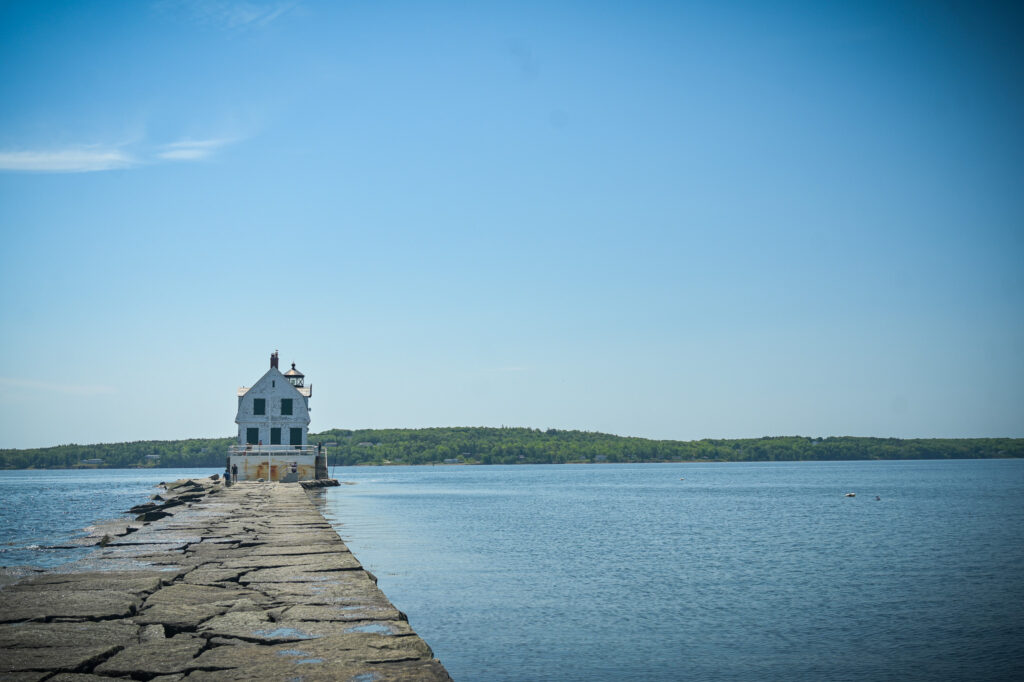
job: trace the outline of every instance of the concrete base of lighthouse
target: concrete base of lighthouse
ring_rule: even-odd
[[[311,454],[295,451],[263,451],[255,450],[242,454],[229,454],[227,466],[232,473],[232,478],[239,481],[254,481],[258,480],[284,482],[297,482],[327,478],[326,459],[324,455]]]

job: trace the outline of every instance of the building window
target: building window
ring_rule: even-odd
[[[281,415],[289,415],[289,416],[293,414],[292,403],[292,399],[281,399]]]
[[[290,445],[302,445],[302,428],[290,428]]]
[[[247,444],[253,445],[258,444],[259,440],[259,428],[247,428],[246,435],[246,440]]]
[[[253,401],[253,415],[266,415],[265,406],[266,401],[262,398],[255,398]]]
[[[270,431],[270,445],[281,445],[281,428],[277,427],[273,427]]]

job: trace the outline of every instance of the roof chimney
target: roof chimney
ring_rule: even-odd
[[[270,358],[270,367],[274,369],[278,369],[278,351],[274,350],[276,351],[272,354]]]

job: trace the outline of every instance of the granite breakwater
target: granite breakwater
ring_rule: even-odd
[[[168,482],[152,503],[135,508],[137,521],[97,530],[97,549],[86,560],[28,577],[0,590],[0,680],[71,682],[110,679],[170,682],[181,680],[351,680],[361,682],[396,680],[449,680],[446,670],[354,557],[298,484],[241,482],[226,488],[219,479]]]

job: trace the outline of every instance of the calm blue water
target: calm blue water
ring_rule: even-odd
[[[338,468],[335,477],[356,483],[326,491],[326,512],[346,542],[458,680],[991,680],[1024,678],[1024,460],[738,464]]]
[[[133,506],[148,501],[149,497],[160,491],[154,487],[160,482],[192,477],[206,477],[219,471],[215,469],[100,469],[85,470],[0,471],[0,566],[32,565],[42,567],[50,567],[78,559],[91,551],[92,547],[66,548],[81,540],[85,529],[98,521],[115,518],[131,518],[121,513]]]
[[[338,468],[335,477],[356,483],[324,492],[324,509],[347,543],[458,680],[997,680],[1024,679],[1024,460],[741,464]],[[148,499],[159,481],[210,475],[217,470],[165,470],[32,471],[0,472],[0,565],[51,565],[79,558],[87,549],[44,549],[73,542],[85,527]]]

